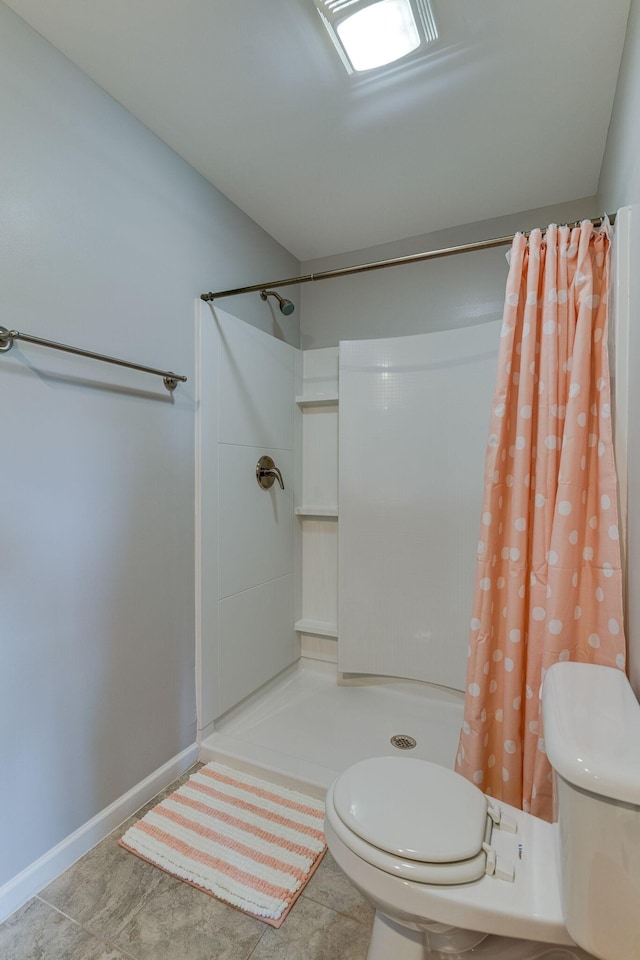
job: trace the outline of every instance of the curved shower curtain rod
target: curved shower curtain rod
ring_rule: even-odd
[[[211,301],[221,298],[252,292],[260,292],[269,287],[282,287],[352,275],[390,267],[409,264],[479,250],[508,245],[514,240],[515,235],[506,236],[399,257],[320,272],[297,277],[257,284],[221,291],[202,294],[200,300]],[[592,220],[594,227],[600,227],[607,218],[612,225],[615,221],[615,214],[609,214]],[[578,226],[584,221],[580,220],[565,225],[571,228]],[[532,231],[528,231],[523,234],[528,237]]]

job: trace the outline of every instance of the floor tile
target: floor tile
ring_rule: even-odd
[[[0,927],[0,957],[4,960],[125,960],[125,954],[107,944],[35,897]]]
[[[130,819],[96,846],[40,893],[39,897],[99,936],[111,941],[154,893],[163,878],[161,871],[125,850],[118,845],[118,840],[134,820]]]
[[[138,960],[234,960],[246,960],[265,931],[265,923],[248,916],[194,888],[156,870],[163,880],[142,908],[116,938],[116,945]]]
[[[300,897],[280,929],[268,928],[251,955],[251,960],[365,960],[371,935],[370,925],[353,920],[305,897]]]
[[[373,921],[374,909],[352,884],[334,860],[328,850],[320,865],[304,890],[302,896],[319,903],[351,918],[370,925]]]

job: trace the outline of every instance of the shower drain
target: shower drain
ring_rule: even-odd
[[[416,740],[411,736],[402,734],[398,734],[391,737],[390,740],[391,744],[395,747],[402,750],[407,750],[415,748],[417,744]]]

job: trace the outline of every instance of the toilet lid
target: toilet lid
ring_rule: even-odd
[[[459,775],[441,766],[417,759],[382,757],[359,762],[340,775],[334,785],[333,802],[338,816],[349,829],[368,843],[396,856],[425,863],[450,863],[476,857],[481,850],[487,826],[487,799],[478,788]]]

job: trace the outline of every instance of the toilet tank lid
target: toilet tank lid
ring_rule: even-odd
[[[544,680],[542,694],[545,749],[551,765],[564,780],[591,793],[640,806],[640,706],[624,672],[615,668],[583,663],[561,662],[548,669]]]

